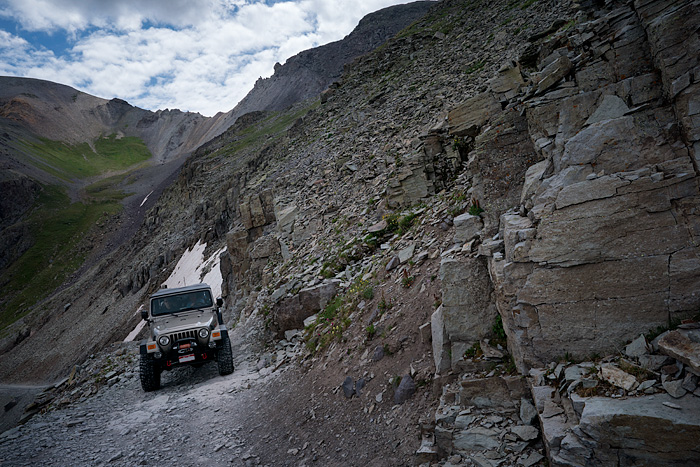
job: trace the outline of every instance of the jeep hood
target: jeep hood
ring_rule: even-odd
[[[155,334],[157,335],[183,331],[195,328],[211,328],[215,320],[215,316],[211,311],[201,312],[203,311],[193,312],[181,313],[176,316],[170,315],[158,317],[154,319],[154,326]]]

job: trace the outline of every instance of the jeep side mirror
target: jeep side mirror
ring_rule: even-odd
[[[221,296],[216,299],[216,303],[217,307],[219,307],[223,306],[224,302]]]
[[[148,321],[148,310],[147,310],[144,308],[142,308],[141,311],[141,316],[142,320]]]

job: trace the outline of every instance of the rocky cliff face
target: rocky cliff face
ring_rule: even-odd
[[[698,201],[697,127],[689,103],[697,101],[698,87],[690,78],[699,61],[692,53],[698,19],[691,3],[668,5],[660,10],[657,3],[636,2],[613,10],[545,42],[525,98],[514,103],[513,110],[522,112],[538,163],[528,168],[519,202],[500,217],[499,233],[504,243],[504,254],[490,259],[490,271],[499,295],[499,309],[520,352],[518,360],[523,368],[544,363],[567,351],[580,357],[614,350],[620,343],[641,332],[695,314],[700,307],[697,293],[700,267]]]

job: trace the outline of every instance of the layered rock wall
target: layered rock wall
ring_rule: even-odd
[[[517,347],[520,368],[541,364],[566,352],[582,357],[596,352],[613,350],[636,334],[697,311],[700,304],[699,196],[696,151],[698,128],[691,114],[698,97],[697,56],[685,40],[697,43],[698,2],[634,2],[580,26],[558,40],[561,47],[539,61],[544,74],[563,57],[567,58],[565,79],[539,97],[542,79],[533,97],[523,102],[531,137],[545,161],[530,172],[520,208],[501,216],[500,232],[505,244],[505,256],[491,259],[490,270],[499,295],[499,309],[507,325],[509,336]]]
[[[470,144],[466,163],[469,195],[485,208],[478,255],[486,256],[495,299],[518,367],[523,371],[568,353],[580,357],[615,350],[637,334],[698,312],[700,305],[700,194],[698,183],[700,124],[700,63],[698,53],[699,2],[675,2],[641,1],[633,2],[608,2],[604,10],[583,12],[546,39],[534,36],[535,43],[515,62],[506,62],[484,92],[465,101],[448,114],[449,137],[462,138]],[[443,282],[443,299],[462,292],[461,302],[476,302],[483,292],[469,292],[477,282],[466,280],[459,283]],[[469,326],[479,336],[447,335],[455,350],[488,335],[488,329]],[[485,305],[477,312],[461,307],[463,325],[483,318]],[[451,304],[443,305],[442,316],[450,321]]]

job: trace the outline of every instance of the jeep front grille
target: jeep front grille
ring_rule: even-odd
[[[171,340],[171,342],[176,342],[183,339],[196,339],[196,330],[189,330],[185,331],[169,334],[169,336]]]

